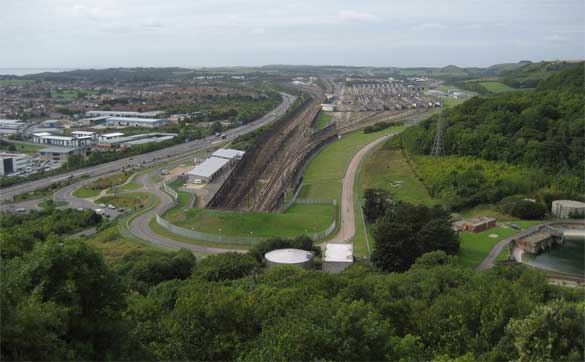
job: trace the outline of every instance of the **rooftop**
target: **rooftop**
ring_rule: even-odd
[[[270,261],[281,264],[294,264],[303,263],[307,261],[312,259],[313,255],[311,252],[305,250],[297,249],[276,249],[278,250],[273,250],[265,254],[265,258]]]
[[[229,159],[232,159],[237,157],[241,157],[246,153],[243,151],[241,151],[233,149],[227,149],[221,148],[213,152],[212,156]]]
[[[29,155],[16,153],[4,152],[0,152],[0,158],[7,158],[24,157],[30,157]]]
[[[187,175],[199,176],[204,177],[211,177],[229,162],[229,160],[224,158],[214,157],[210,157],[198,165],[194,167],[191,171],[187,172]]]
[[[113,132],[115,133],[109,133],[99,135],[102,137],[120,137],[124,136],[124,133],[118,132]]]
[[[166,121],[163,119],[149,118],[129,117],[110,117],[106,120],[109,121],[124,121],[135,122],[152,123],[160,121]]]
[[[95,132],[87,131],[73,131],[72,134],[88,135],[92,135],[96,133]]]
[[[327,243],[324,256],[324,261],[329,262],[353,262],[353,244],[335,243]]]

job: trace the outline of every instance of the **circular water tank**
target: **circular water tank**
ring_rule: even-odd
[[[581,215],[585,214],[585,203],[577,201],[569,200],[556,200],[552,202],[552,211],[551,209],[553,215],[559,218],[563,218],[580,217],[576,215]]]
[[[268,267],[280,265],[287,265],[298,266],[307,269],[311,268],[313,256],[312,252],[304,250],[289,248],[291,249],[281,249],[273,250],[265,254],[266,264]]]

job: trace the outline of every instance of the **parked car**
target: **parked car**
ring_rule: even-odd
[[[106,205],[102,203],[98,205],[102,208],[106,208]]]
[[[113,205],[111,204],[107,206],[109,207],[108,208],[112,209],[116,209],[117,208]]]
[[[26,211],[26,209],[24,208],[18,208],[17,207],[16,212],[21,213],[27,212]]]

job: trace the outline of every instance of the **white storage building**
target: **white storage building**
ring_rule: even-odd
[[[138,112],[134,111],[102,111],[96,110],[94,111],[90,111],[86,112],[86,117],[133,117],[146,118],[157,117],[165,112],[159,111]]]
[[[241,151],[233,149],[227,149],[221,148],[212,153],[213,158],[214,157],[224,158],[232,161],[236,161],[241,160],[241,159],[245,153],[244,151]]]
[[[231,160],[223,158],[215,157],[210,157],[195,167],[190,171],[186,173],[187,181],[193,183],[206,183],[210,182],[222,172],[224,168]]]
[[[349,243],[327,243],[326,245],[322,268],[323,271],[336,274],[344,270],[353,264],[353,245]]]

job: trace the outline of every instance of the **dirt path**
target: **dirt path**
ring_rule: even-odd
[[[349,242],[354,237],[356,229],[355,224],[353,194],[355,180],[358,169],[361,162],[368,152],[381,143],[393,136],[394,135],[385,135],[373,141],[372,141],[361,148],[354,156],[347,167],[343,180],[341,203],[341,224],[339,230],[335,236],[326,242],[341,243]]]

